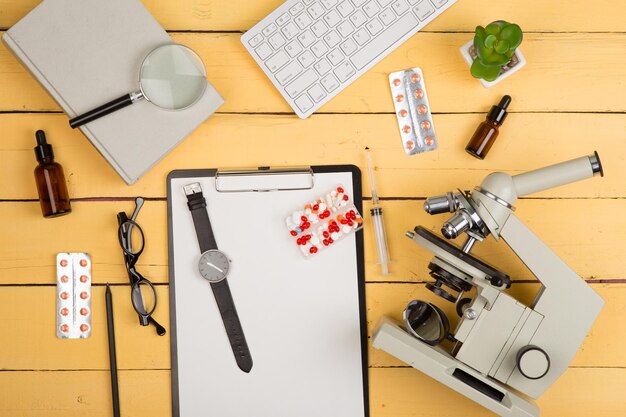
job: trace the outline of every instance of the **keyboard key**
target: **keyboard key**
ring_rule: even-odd
[[[354,30],[354,28],[350,22],[349,21],[345,21],[343,22],[337,26],[337,29],[340,35],[345,38],[351,34]]]
[[[323,18],[326,23],[327,23],[329,27],[333,27],[337,25],[342,20],[339,14],[336,10],[331,10],[330,12],[326,14]]]
[[[365,23],[366,23],[368,19],[366,17],[362,11],[358,10],[355,13],[350,16],[350,20],[354,26],[358,28],[359,27]]]
[[[268,59],[265,63],[268,68],[272,73],[275,72],[285,65],[289,60],[289,58],[285,52],[281,50],[275,54],[275,55]]]
[[[307,5],[307,6],[313,3],[316,0],[303,0],[305,5]]]
[[[391,6],[398,16],[400,16],[410,9],[408,4],[407,4],[405,0],[395,0],[392,4]],[[427,0],[422,3],[428,3],[428,0]]]
[[[390,4],[393,0],[377,0],[377,1],[382,8],[383,6],[383,8]],[[422,0],[417,0],[420,1]]]
[[[291,17],[288,13],[284,13],[276,19],[276,23],[280,26],[282,26],[286,23],[291,19]]]
[[[364,4],[367,0],[351,0],[355,7],[358,8]]]
[[[278,49],[283,46],[286,42],[285,38],[279,33],[276,33],[267,40],[274,49]]]
[[[396,19],[396,15],[391,11],[392,10],[388,8],[379,14],[379,17],[383,23],[386,26],[392,23]]]
[[[358,48],[356,44],[352,39],[348,39],[340,45],[340,47],[344,53],[345,55],[349,56],[357,50]]]
[[[374,16],[378,13],[380,9],[376,3],[372,0],[370,2],[364,5],[363,9],[367,15],[370,18]]]
[[[299,74],[303,71],[302,66],[296,61],[292,61],[285,66],[285,67],[275,74],[278,81],[281,85],[284,85],[295,78]]]
[[[383,29],[383,26],[378,19],[375,18],[365,25],[368,31],[373,37]]]
[[[263,35],[268,36],[270,35],[277,30],[277,26],[273,23],[272,23],[266,27],[262,30]]]
[[[312,23],[312,21],[310,17],[305,13],[301,13],[301,14],[297,16],[294,20],[300,29],[305,29],[308,25]]]
[[[290,84],[285,87],[285,90],[290,97],[295,97],[299,95],[308,88],[314,83],[318,80],[318,76],[313,69],[309,69],[301,75]]]
[[[304,4],[303,4],[300,2],[299,2],[289,9],[289,11],[290,13],[295,16],[296,15],[300,13],[300,12],[304,10]]]
[[[332,69],[332,67],[328,61],[327,59],[323,58],[315,64],[314,67],[320,76],[324,75]]]
[[[306,51],[299,56],[298,55],[298,60],[302,65],[305,68],[307,68],[315,62],[316,62],[316,60],[312,53],[310,51]]]
[[[323,7],[320,3],[315,3],[307,9],[310,16],[315,20],[319,19],[325,12],[324,8]]]
[[[263,36],[261,34],[257,34],[248,41],[248,42],[251,47],[255,47],[263,40]]]
[[[329,94],[330,93],[339,87],[339,83],[336,79],[332,74],[328,74],[328,75],[321,79],[321,83]]]
[[[320,41],[312,46],[311,45],[311,50],[318,58],[321,57],[327,53],[329,49],[328,48],[322,41]]]
[[[361,28],[355,33],[353,37],[359,45],[363,45],[368,42],[371,38],[370,36],[365,29],[366,28]]]
[[[334,49],[334,50],[330,52],[327,56],[333,66],[336,66],[343,61],[344,57],[343,53],[338,49]]]
[[[296,41],[295,40],[286,45],[285,49],[291,58],[293,58],[299,54],[303,49],[301,45]]]
[[[384,52],[389,52],[389,48],[401,38],[417,26],[418,21],[412,13],[407,13],[389,26],[368,44],[352,56],[350,60],[359,71]]]
[[[293,102],[295,102],[295,103],[302,112],[306,112],[309,110],[313,107],[313,103],[310,99],[306,94],[304,94]]]
[[[326,94],[320,85],[316,83],[316,84],[307,91],[308,95],[316,102],[320,102],[325,96],[326,98]]]
[[[324,21],[319,20],[312,25],[311,28],[316,37],[320,38],[321,37],[329,30],[327,26],[324,22]]]
[[[420,2],[421,1],[423,0],[408,0],[408,2],[410,5],[414,5]]]
[[[316,39],[316,38],[310,30],[306,30],[306,31],[300,34],[297,38],[301,45],[306,48],[313,43]]]
[[[338,35],[336,31],[333,30],[324,36],[324,40],[327,45],[331,48],[335,47],[342,40],[340,36]]]
[[[272,54],[273,52],[272,48],[266,43],[264,41],[255,51],[260,58],[260,59],[264,60]]]
[[[334,70],[334,74],[336,75],[340,82],[344,82],[357,72],[355,70],[352,66],[348,61],[345,61]]]
[[[297,26],[292,22],[290,22],[282,28],[281,31],[285,37],[289,40],[291,39],[299,33],[300,33],[300,31]]]
[[[425,21],[429,16],[433,14],[435,10],[431,3],[428,1],[423,1],[414,8],[414,11],[417,16],[420,20],[421,21]]]
[[[338,0],[321,0],[321,2],[327,9],[331,9],[332,8],[337,4]]]
[[[447,3],[448,0],[431,0],[437,8],[440,8]]]
[[[345,0],[336,7],[339,12],[344,18],[348,16],[354,11],[354,7],[353,6],[349,1],[350,0]]]

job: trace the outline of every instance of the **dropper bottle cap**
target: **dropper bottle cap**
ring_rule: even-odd
[[[508,114],[506,110],[511,102],[511,97],[508,95],[504,95],[500,101],[498,105],[494,105],[491,109],[487,115],[487,119],[493,123],[499,126],[503,123],[507,115]]]
[[[37,145],[34,149],[37,161],[41,163],[44,159],[48,159],[52,160],[54,157],[52,146],[48,144],[46,138],[44,130],[38,130],[36,133]]]

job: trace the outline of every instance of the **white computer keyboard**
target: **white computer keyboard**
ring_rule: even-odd
[[[276,9],[241,37],[241,41],[299,117],[306,118],[370,68],[458,0],[288,0]]]

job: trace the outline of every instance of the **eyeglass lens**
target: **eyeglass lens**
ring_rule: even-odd
[[[131,297],[133,306],[139,315],[148,316],[152,314],[156,307],[156,292],[153,286],[146,280],[142,280],[132,287]]]

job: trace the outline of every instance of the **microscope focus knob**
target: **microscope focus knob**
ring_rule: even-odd
[[[550,367],[550,360],[548,354],[542,349],[533,345],[527,345],[519,350],[516,358],[517,366],[521,374],[528,379],[535,380],[539,379],[546,375]]]

